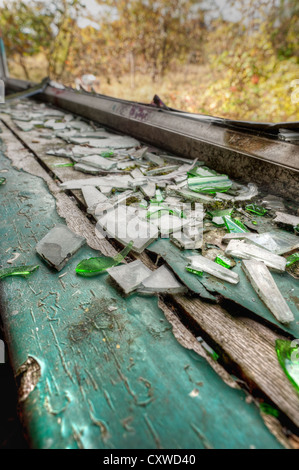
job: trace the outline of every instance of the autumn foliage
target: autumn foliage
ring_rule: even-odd
[[[26,2],[14,0],[4,2],[0,17],[0,26],[6,47],[11,74],[21,78],[37,81],[47,75],[70,86],[74,86],[76,78],[86,74],[95,74],[99,80],[96,91],[124,98],[150,102],[156,92],[168,106],[194,112],[224,116],[232,118],[271,121],[284,121],[299,120],[299,100],[293,99],[299,86],[299,4],[297,0],[229,0],[225,2],[212,2],[188,0],[97,0],[100,7],[97,14],[88,13],[81,0],[36,1]],[[78,19],[89,16],[90,23],[82,28]]]

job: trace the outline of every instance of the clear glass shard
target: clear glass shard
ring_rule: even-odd
[[[253,259],[259,261],[263,262],[271,269],[277,272],[284,272],[286,265],[286,259],[283,257],[272,253],[264,249],[259,247],[251,244],[245,242],[247,241],[231,240],[226,248],[225,253],[230,256],[242,259],[249,260]]]
[[[254,290],[267,307],[274,317],[281,323],[286,324],[294,320],[294,316],[278,288],[270,272],[267,267],[262,261],[258,261],[254,259],[246,260],[242,260],[242,267]]]
[[[83,186],[81,190],[85,201],[86,202],[87,210],[88,213],[93,214],[95,211],[98,204],[106,203],[109,199],[96,188],[93,186]]]
[[[126,294],[128,294],[135,290],[142,282],[152,274],[152,271],[145,266],[140,260],[136,260],[136,261],[107,269],[107,271],[113,279],[124,292]]]
[[[50,230],[44,238],[40,240],[36,246],[37,253],[52,267],[60,271],[66,264],[71,257],[78,251],[80,247],[84,245],[86,241],[85,238],[75,234],[66,226],[58,223],[54,228]]]
[[[91,156],[82,157],[80,161],[80,163],[99,169],[108,171],[116,167],[117,163],[117,162],[110,159],[105,158],[98,155],[89,155]]]
[[[299,217],[289,214],[281,212],[276,212],[276,218],[272,220],[277,224],[288,225],[286,226],[294,227],[298,225],[299,223]]]
[[[280,211],[284,211],[285,210],[285,206],[283,200],[283,198],[273,195],[269,195],[263,198],[262,203],[268,209],[276,210]]]
[[[101,233],[105,232],[109,236],[117,240],[124,245],[127,245],[133,239],[133,250],[140,254],[154,239],[158,238],[159,231],[156,226],[139,218],[136,214],[136,210],[128,206],[119,205],[119,206],[98,219],[97,228]]]
[[[91,167],[93,166],[86,165],[82,163],[78,163],[74,165],[74,169],[81,172],[89,174],[95,175],[99,174],[100,170],[97,168]]]
[[[299,351],[298,340],[292,341],[287,340],[277,339],[275,343],[275,346],[278,359],[279,362],[286,375],[299,394]]]
[[[179,283],[173,273],[164,265],[156,270],[147,278],[143,281],[138,289],[138,292],[147,293],[182,293],[187,291],[186,287]]]
[[[236,201],[243,201],[250,200],[254,197],[258,195],[258,190],[257,186],[253,183],[249,183],[247,187],[246,187],[240,191],[238,191],[238,195],[233,199]]]
[[[187,258],[190,262],[188,267],[196,270],[205,272],[230,283],[235,284],[239,283],[239,275],[236,273],[218,264],[211,260],[200,255],[196,255]]]
[[[39,265],[31,265],[27,266],[21,266],[6,268],[0,269],[0,279],[2,279],[11,276],[20,276],[25,277],[25,278],[29,276],[35,271],[39,268]]]

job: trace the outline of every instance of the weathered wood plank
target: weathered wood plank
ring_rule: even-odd
[[[218,305],[216,306],[202,302],[200,299],[175,296],[176,304],[200,326],[216,344],[220,345],[225,354],[240,368],[244,377],[266,394],[295,424],[299,427],[299,399],[295,390],[287,379],[283,371],[278,365],[275,349],[275,339],[281,337],[265,327],[257,328],[257,323],[251,320],[240,317],[232,316],[224,309]]]
[[[75,277],[75,267],[79,259],[92,256],[96,253],[88,247],[83,248],[67,265],[61,274],[53,271],[39,260],[35,252],[36,242],[55,224],[62,221],[56,212],[54,197],[50,195],[42,179],[12,168],[8,159],[0,155],[1,166],[8,169],[7,180],[1,195],[5,212],[0,229],[2,251],[9,257],[9,248],[22,252],[20,261],[27,264],[40,263],[39,271],[30,279],[8,278],[1,283],[3,294],[2,313],[14,371],[19,371],[22,386],[23,414],[27,423],[32,446],[47,448],[204,448],[247,448],[251,447],[276,448],[281,447],[266,428],[254,404],[246,402],[244,392],[227,386],[204,359],[182,347],[173,336],[171,327],[158,305],[157,299],[133,295],[126,300],[107,282],[108,274],[88,279]],[[27,168],[31,165],[27,154],[23,162]],[[23,156],[19,148],[17,159],[22,160]]]
[[[269,346],[265,346],[264,336],[258,334],[261,328],[263,332],[266,327],[261,326],[258,322],[254,322],[254,329],[257,333],[255,340],[258,344],[258,349],[264,357],[265,367],[271,369],[271,376],[274,381],[279,378],[280,387],[283,387],[282,399],[274,394],[271,385],[271,380],[265,382],[264,377],[264,369],[259,367],[257,362],[251,371],[250,360],[245,361],[243,356],[236,352],[233,356],[234,360],[238,366],[245,380],[253,381],[260,390],[288,415],[291,420],[298,425],[298,404],[295,399],[296,394],[291,388],[285,376],[283,376],[279,365],[277,359],[273,357],[274,348],[271,344],[271,354],[269,355]],[[247,345],[248,356],[255,355],[255,343],[251,343],[251,337],[250,332],[247,328],[241,329],[234,322],[230,322],[230,328],[233,330],[232,337],[236,329],[236,336],[241,340],[239,342]],[[48,142],[41,145],[34,142],[30,142],[31,136],[27,133],[18,131],[15,129],[18,135],[25,141],[29,148],[37,154],[39,159],[45,161],[45,151],[49,146]],[[68,168],[67,173],[63,167],[59,169],[59,180],[64,181],[73,177],[74,170]],[[194,318],[202,330],[206,331],[208,335],[212,337],[209,330],[199,316]],[[81,223],[79,228],[78,224],[73,222],[68,214],[67,222],[71,224],[71,228],[81,234]],[[104,253],[111,255],[112,245],[106,240],[100,242],[105,248]],[[193,311],[187,298],[184,309],[189,316],[193,316]],[[146,254],[142,254],[141,259],[153,269],[153,264]],[[225,351],[222,334],[220,333],[215,341]],[[282,403],[290,394],[290,405],[281,408]],[[219,312],[223,311],[219,306],[213,306],[216,313],[220,308]],[[67,207],[74,207],[70,205],[69,199],[64,201]],[[234,349],[234,343],[232,340],[230,348]],[[226,311],[227,318],[233,318]],[[58,192],[60,198],[66,196]],[[272,331],[267,329],[271,338]],[[54,193],[57,198],[57,186]],[[10,126],[14,126],[14,124],[7,121]],[[184,305],[184,298],[180,300]],[[64,211],[64,214],[68,213],[69,211]],[[235,350],[238,351],[238,346]]]

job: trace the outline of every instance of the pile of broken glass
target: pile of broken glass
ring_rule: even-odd
[[[228,283],[238,285],[240,276],[233,270],[237,260],[241,261],[243,270],[256,293],[278,321],[285,324],[293,321],[294,317],[272,276],[271,271],[283,273],[287,270],[294,278],[299,276],[299,214],[294,204],[275,195],[265,193],[253,183],[245,184],[231,180],[227,175],[220,174],[206,166],[204,161],[191,160],[171,155],[156,148],[143,145],[134,138],[113,133],[75,116],[43,105],[27,108],[26,101],[5,108],[21,131],[38,130],[38,138],[55,138],[55,145],[48,146],[46,154],[57,159],[57,163],[52,161],[52,167],[56,169],[56,176],[59,167],[71,166],[79,173],[72,172],[74,177],[60,184],[61,190],[81,190],[87,211],[96,221],[96,232],[99,237],[109,237],[126,246],[130,243],[134,252],[139,254],[160,237],[165,238],[182,250],[194,250],[186,254],[186,270],[197,276],[209,275]],[[143,293],[158,292],[183,292],[187,289],[177,279],[174,273],[165,265],[152,273],[139,259],[130,263],[110,267],[106,270],[126,294],[135,291]]]

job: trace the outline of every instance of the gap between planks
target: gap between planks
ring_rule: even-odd
[[[276,334],[269,328],[249,318],[232,316],[221,306],[202,301],[195,296],[191,299],[186,296],[168,296],[173,300],[173,304],[185,315],[185,325],[190,319],[197,324],[220,348],[237,367],[245,380],[258,389],[274,403],[295,425],[299,428],[299,400],[296,392],[285,376],[277,360],[275,349],[275,339],[281,336]],[[108,256],[114,256],[116,251],[110,242],[106,239],[100,240],[94,235],[94,226],[88,218],[68,196],[60,190],[49,174],[54,174],[56,178],[63,182],[73,178],[78,173],[72,168],[60,168],[54,169],[49,166],[56,157],[49,158],[45,151],[51,145],[62,144],[59,139],[49,140],[43,144],[34,141],[39,140],[37,131],[24,132],[17,130],[15,125],[9,117],[1,115],[2,121],[13,132],[13,136],[4,130],[2,137],[10,143],[7,150],[8,156],[17,167],[43,178],[47,183],[51,193],[56,197],[58,215],[64,218],[69,227],[77,233],[86,237],[88,245]],[[183,346],[194,350],[205,357],[220,376],[231,386],[235,386],[234,382],[227,371],[223,367],[208,356],[193,336],[194,341],[191,341],[190,332],[176,317],[160,298],[160,306],[173,327],[176,338]],[[143,253],[139,258],[151,269],[157,268],[147,254]],[[17,148],[23,147],[23,155],[25,150],[21,143],[29,150],[24,158],[21,152],[13,151]],[[74,195],[80,199],[78,190]],[[48,173],[41,165],[48,167]],[[89,176],[82,174],[81,178]],[[190,341],[186,340],[187,335]]]

